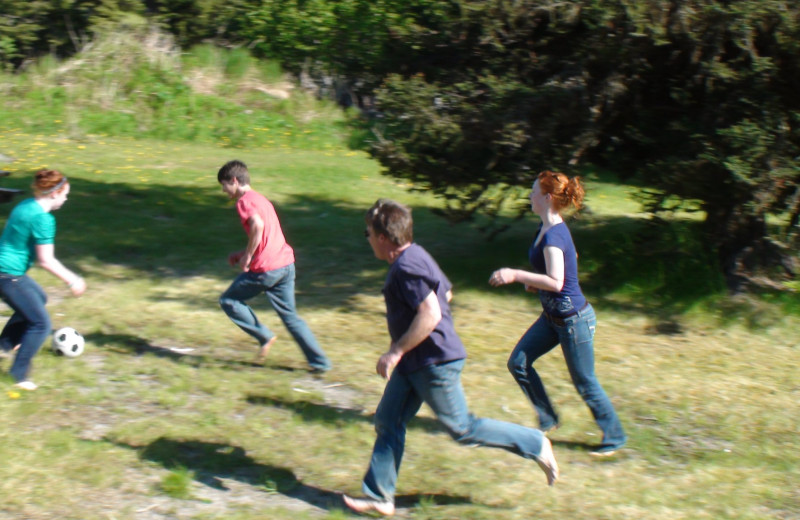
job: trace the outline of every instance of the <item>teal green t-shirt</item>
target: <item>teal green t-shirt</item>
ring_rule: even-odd
[[[18,276],[24,275],[33,263],[36,257],[36,245],[53,244],[56,232],[56,223],[53,215],[45,211],[36,200],[31,198],[22,201],[14,208],[10,214],[0,239],[0,272]]]

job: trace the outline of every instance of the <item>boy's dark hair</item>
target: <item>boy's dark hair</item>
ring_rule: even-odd
[[[224,182],[228,183],[234,178],[238,181],[240,185],[250,185],[250,177],[249,172],[245,163],[239,160],[231,160],[221,167],[218,173],[218,182],[220,183]]]
[[[395,201],[390,199],[380,199],[365,213],[365,221],[370,228],[377,234],[386,236],[394,245],[401,246],[413,242],[413,220],[410,208]]]

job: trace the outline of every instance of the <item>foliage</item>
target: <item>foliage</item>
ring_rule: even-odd
[[[319,103],[302,93],[289,96],[291,89],[279,67],[268,62],[257,61],[244,49],[228,50],[201,45],[181,54],[170,35],[140,19],[121,25],[97,38],[78,55],[64,61],[49,57],[30,65],[27,71],[0,75],[0,112],[6,122],[18,124],[30,130],[46,132],[54,128],[76,138],[84,138],[90,134],[123,135],[214,142],[230,147],[258,145],[289,146],[296,142],[316,140],[319,149],[341,141],[344,130],[337,128],[336,120],[344,118],[334,107]]]
[[[654,188],[644,202],[657,216],[689,207],[705,214],[705,241],[734,289],[761,273],[779,277],[794,276],[800,242],[800,129],[800,78],[800,6],[786,0],[646,0],[583,0],[575,2],[439,0],[289,0],[281,2],[246,0],[66,0],[55,2],[11,0],[0,5],[0,60],[8,68],[47,51],[63,56],[98,43],[121,26],[134,30],[149,20],[168,30],[177,49],[208,40],[235,47],[224,73],[238,79],[247,76],[249,52],[272,58],[344,105],[357,104],[375,119],[360,122],[360,132],[371,126],[373,152],[390,174],[443,197],[449,217],[463,221],[479,213],[497,216],[506,208],[521,209],[517,199],[536,171],[547,168],[580,174],[588,164],[605,166]],[[154,83],[153,89],[126,88],[113,78],[105,78],[111,91],[119,86],[126,98],[112,115],[65,111],[64,118],[82,123],[84,131],[108,131],[156,136],[228,140],[232,146],[258,141],[259,128],[274,128],[286,119],[265,115],[256,130],[243,128],[241,91],[233,93],[235,103],[221,103],[190,93],[181,73],[146,70],[135,84]],[[31,97],[73,101],[77,92],[61,86],[48,92],[36,88]],[[261,98],[243,110],[286,111],[280,102]],[[203,117],[209,117],[213,125],[192,125]]]
[[[97,30],[106,29],[134,16],[145,14],[144,6],[140,0],[4,0],[0,5],[0,63],[7,65],[18,65],[24,61],[36,58],[49,52],[62,57],[79,51],[90,41],[93,33]]]
[[[117,29],[120,24],[136,23],[143,18],[162,27],[174,37],[179,46],[188,48],[209,39],[241,43],[241,38],[237,35],[247,27],[247,13],[262,3],[254,0],[59,0],[4,0],[0,5],[0,63],[7,68],[15,68],[28,61],[50,53],[62,58],[79,52],[99,36]]]
[[[797,244],[800,209],[800,103],[795,93],[800,91],[798,40],[800,36],[800,8],[784,1],[755,2],[676,1],[624,2],[598,0],[544,5],[538,2],[464,1],[450,3],[460,15],[432,20],[426,27],[437,34],[435,45],[423,46],[416,58],[389,75],[377,91],[376,105],[381,117],[376,123],[374,153],[390,173],[444,196],[456,218],[470,217],[478,211],[496,212],[500,205],[497,189],[528,184],[535,170],[558,169],[577,174],[587,161],[606,165],[625,175],[636,175],[655,190],[648,202],[652,212],[673,211],[675,200],[698,201],[706,216],[706,239],[734,287],[760,267],[794,274],[789,252]],[[779,230],[767,226],[767,215],[778,215]],[[421,43],[413,38],[406,42],[410,48]]]
[[[151,19],[161,25],[176,38],[177,43],[182,47],[187,48],[208,40],[230,42],[235,44],[246,43],[244,35],[249,27],[250,13],[263,3],[259,0],[143,0]]]
[[[259,54],[277,59],[291,71],[320,85],[322,94],[334,97],[344,105],[355,103],[362,107],[369,107],[372,92],[388,74],[411,67],[421,59],[433,62],[440,60],[444,62],[451,56],[446,47],[439,48],[444,54],[434,56],[428,53],[429,49],[439,47],[437,43],[448,35],[440,34],[439,29],[446,27],[448,18],[458,15],[456,3],[450,1],[424,0],[412,0],[401,2],[390,0],[290,0],[283,2],[265,2],[247,14],[250,26],[243,28],[243,34]]]

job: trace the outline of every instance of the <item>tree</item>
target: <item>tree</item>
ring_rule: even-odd
[[[67,56],[78,52],[90,40],[91,34],[97,27],[117,22],[128,14],[144,15],[145,9],[142,0],[4,0],[0,5],[0,63],[9,68],[16,68],[27,60],[48,54]]]
[[[668,0],[631,1],[591,0],[563,3],[452,0],[450,17],[415,20],[436,35],[430,40],[411,38],[404,69],[389,75],[377,91],[376,102],[382,117],[376,128],[375,155],[390,173],[445,197],[451,214],[463,219],[477,212],[495,212],[510,187],[529,183],[536,170],[548,168],[575,170],[587,162],[607,165],[623,175],[636,175],[656,189],[648,207],[655,213],[671,209],[675,199],[698,201],[704,213],[708,243],[717,250],[720,265],[734,288],[755,269],[779,265],[792,275],[791,247],[798,242],[798,216],[800,212],[800,86],[800,7],[788,1]],[[785,224],[776,230],[767,225],[767,215],[783,215]]]

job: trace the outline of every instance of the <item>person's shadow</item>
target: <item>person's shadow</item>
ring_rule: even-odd
[[[251,404],[271,407],[288,410],[295,414],[305,422],[315,422],[343,426],[347,423],[360,422],[374,423],[374,413],[351,408],[343,407],[327,404],[321,404],[306,400],[289,400],[278,397],[251,394],[246,397],[247,402]],[[407,429],[417,429],[432,433],[437,432],[446,434],[446,430],[440,422],[432,418],[416,416],[408,422]]]
[[[137,450],[141,458],[161,465],[167,469],[185,468],[193,473],[195,480],[215,489],[227,490],[224,480],[235,480],[256,487],[264,488],[266,492],[276,492],[288,497],[305,502],[313,507],[325,510],[348,510],[343,502],[341,493],[305,484],[298,480],[293,471],[287,468],[258,463],[240,447],[227,444],[194,440],[179,440],[161,437],[146,445],[138,446],[107,439],[116,445]],[[396,496],[397,507],[409,508],[414,507],[422,500],[430,500],[439,505],[454,504],[472,504],[471,498],[467,497],[442,494],[416,494]]]
[[[149,355],[170,360],[176,363],[180,363],[198,368],[212,366],[235,370],[244,368],[263,369],[263,365],[254,362],[234,359],[221,358],[202,353],[204,350],[187,349],[163,347],[152,344],[146,339],[131,334],[92,332],[85,336],[87,343],[115,353],[126,355],[132,354],[138,357]],[[297,371],[294,367],[272,366],[271,368],[288,371]]]
[[[118,445],[137,450],[140,458],[157,463],[168,469],[184,468],[191,471],[198,482],[218,490],[227,490],[224,480],[233,480],[303,501],[315,507],[323,509],[343,508],[341,497],[339,493],[307,485],[299,481],[290,469],[258,463],[240,447],[226,444],[196,440],[180,440],[160,437],[147,445],[139,446],[112,441]]]

